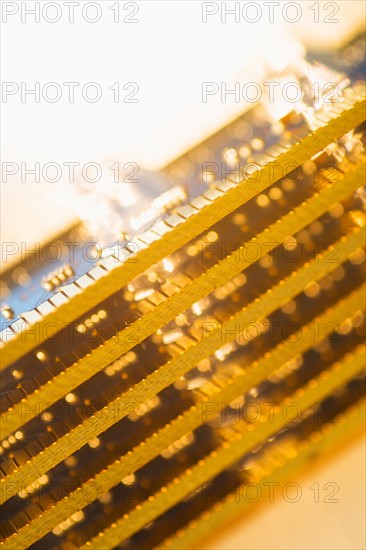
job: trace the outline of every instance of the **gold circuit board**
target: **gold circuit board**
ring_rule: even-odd
[[[36,275],[48,296],[21,313],[8,300],[2,311],[7,322],[2,334],[2,386],[0,479],[2,514],[0,547],[9,550],[23,548],[72,550],[78,548],[193,549],[204,537],[250,507],[250,500],[241,497],[254,482],[260,489],[286,478],[360,431],[365,418],[364,385],[365,234],[364,195],[365,162],[364,143],[365,100],[362,82],[344,84],[335,102],[288,113],[278,121],[270,120],[262,105],[256,106],[219,132],[166,167],[164,174],[173,184],[154,204],[159,214],[139,231],[97,254],[92,267],[82,273],[68,263]],[[82,223],[58,239],[62,242],[87,241]],[[31,275],[43,261],[29,260],[20,268]],[[11,270],[4,278],[3,293],[12,296]],[[207,170],[196,187],[194,182],[204,163]],[[215,162],[217,150],[223,163]]]

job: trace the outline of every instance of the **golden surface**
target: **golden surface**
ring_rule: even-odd
[[[248,323],[261,322],[289,301],[301,295],[305,288],[337,270],[365,246],[365,226],[356,212],[357,223],[342,226],[343,235],[305,264],[298,266],[243,307],[238,306],[226,320],[217,324],[217,330],[203,336],[204,318],[197,319],[194,329],[182,339],[180,351],[125,391],[113,398],[100,410],[70,429],[68,433],[17,466],[0,481],[0,503],[4,503],[112,426],[167,388],[175,383],[223,346],[222,332],[226,333],[225,343],[233,342]],[[29,520],[14,531],[0,546],[8,550],[26,548],[56,528],[64,521],[90,504],[87,489],[96,485],[105,493],[154,459],[181,438],[213,419],[204,417],[204,404],[226,405],[267,379],[290,361],[314,347],[313,321],[319,324],[319,344],[340,325],[365,309],[365,285],[355,286],[342,298],[322,308],[321,312],[303,326],[301,338],[297,341],[285,338],[270,351],[261,352],[259,358],[244,366],[229,361],[226,369],[207,380],[196,394],[196,403],[148,436],[123,455],[93,472],[93,476],[68,494],[43,509],[28,502],[24,513],[30,512]],[[326,171],[321,172],[320,185],[309,198],[242,246],[236,251],[181,287],[172,284],[174,291],[165,295],[156,292],[155,308],[140,303],[146,310],[139,319],[29,394],[0,417],[3,438],[9,437],[54,404],[200,300],[252,265],[243,252],[252,244],[263,245],[267,242],[283,243],[289,235],[294,235],[326,213],[332,205],[347,201],[360,188],[366,166],[363,158],[354,165],[345,163],[342,176],[342,163],[334,181]],[[216,184],[216,196],[205,200],[203,208],[194,205],[194,211],[182,207],[169,226],[169,219],[135,240],[141,245],[134,262],[124,262],[38,322],[39,333],[49,323],[71,322],[109,296],[167,255],[175,251],[274,183],[284,175],[311,158],[331,142],[341,137],[364,120],[365,101],[354,95],[318,118],[318,128],[299,141],[294,141],[260,169],[259,173],[239,183]],[[295,390],[275,408],[273,418],[264,417],[256,425],[242,420],[219,434],[215,449],[189,467],[104,528],[101,532],[79,546],[95,550],[112,548],[139,531],[223,471],[234,465],[246,454],[266,442],[290,423],[283,413],[290,401],[305,411],[343,388],[353,379],[362,375],[365,364],[365,346],[358,345],[330,366],[326,364],[321,372]],[[331,427],[325,421],[321,433],[315,432],[299,444],[295,452],[267,476],[258,476],[260,482],[282,480],[308,462],[314,453],[328,450],[345,437],[358,430],[364,415],[364,404],[349,408],[342,421]],[[218,504],[173,537],[167,539],[160,548],[193,548],[215,524],[219,525],[239,513],[234,493],[232,499]],[[4,346],[2,369],[39,345],[30,334],[32,325]],[[128,337],[137,333],[137,341]],[[262,245],[262,258],[267,253]]]
[[[166,233],[160,238],[160,232],[154,232],[154,225],[148,237],[156,239],[147,246],[143,235],[135,239],[138,249],[133,262],[125,262],[87,288],[81,293],[46,316],[39,322],[16,335],[2,350],[2,367],[4,368],[45,340],[45,333],[50,339],[57,331],[57,327],[74,320],[160,260],[178,249],[206,229],[258,194],[287,173],[310,158],[331,142],[345,134],[364,120],[366,101],[355,93],[353,97],[339,103],[324,117],[318,117],[318,128],[299,141],[295,140],[286,151],[281,152],[261,169],[260,174],[255,173],[225,192],[217,190],[219,196],[208,204],[191,215],[180,214],[179,224],[174,227],[166,223]],[[36,328],[38,336],[36,342],[32,331]],[[131,255],[126,250],[126,257]],[[48,331],[43,330],[48,326]]]
[[[266,254],[265,242],[281,243],[289,235],[294,234],[326,212],[329,206],[348,197],[358,188],[366,165],[362,163],[347,174],[335,184],[329,184],[320,192],[315,194],[307,201],[293,210],[257,236],[246,243],[227,257],[172,295],[166,298],[153,309],[122,330],[105,343],[63,371],[33,393],[24,398],[14,410],[10,409],[1,415],[2,436],[6,437],[23,425],[23,411],[27,410],[27,422],[114,361],[193,304],[253,264],[248,259],[244,251],[254,243],[260,247],[262,255],[255,260],[257,261]],[[361,235],[359,246],[363,244]]]
[[[355,354],[340,364],[336,364],[327,371],[323,372],[318,378],[296,392],[291,399],[286,399],[275,413],[272,422],[267,421],[251,432],[248,425],[242,424],[243,433],[238,432],[237,441],[225,444],[218,451],[214,451],[207,459],[201,461],[178,478],[168,487],[162,489],[142,504],[137,506],[131,513],[117,522],[93,539],[85,544],[82,549],[90,548],[97,550],[109,550],[151,521],[157,516],[189,494],[203,483],[213,477],[259,443],[270,436],[285,425],[286,421],[282,412],[285,405],[289,402],[296,403],[303,412],[357,374],[361,372],[365,365],[365,349],[363,345]]]
[[[22,543],[31,544],[77,511],[90,504],[90,498],[86,498],[88,491],[88,483],[91,488],[99,486],[102,493],[106,492],[127,476],[140,468],[155,457],[166,448],[188,432],[196,428],[203,423],[203,404],[208,401],[212,404],[229,403],[245,391],[256,385],[296,355],[303,352],[312,345],[313,337],[311,330],[312,321],[308,326],[303,327],[303,337],[295,343],[288,340],[247,369],[242,369],[232,381],[221,388],[215,387],[215,392],[208,386],[206,398],[152,436],[113,463],[106,469],[100,472],[89,481],[53,506],[33,521],[31,525],[23,528],[13,537],[17,544]],[[349,317],[358,308],[365,308],[365,285],[360,288],[350,296],[324,313],[318,320],[320,328],[319,340],[323,340],[331,330],[333,322],[338,324]]]
[[[352,408],[339,418],[334,424],[328,425],[322,431],[317,433],[317,437],[312,440],[302,442],[299,446],[294,457],[290,458],[268,475],[258,480],[259,487],[265,488],[265,482],[275,483],[290,479],[292,475],[298,475],[299,471],[308,465],[310,460],[316,457],[329,455],[333,451],[342,446],[355,436],[362,432],[366,411],[366,402],[362,401],[360,405]],[[215,506],[196,521],[191,523],[188,528],[174,537],[166,540],[164,544],[160,546],[159,550],[167,549],[184,550],[197,548],[205,539],[234,519],[243,514],[253,504],[237,496],[243,488],[239,487],[236,492],[228,496],[227,500],[223,505]]]

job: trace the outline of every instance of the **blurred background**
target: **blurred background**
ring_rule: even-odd
[[[85,13],[90,20],[101,18],[95,24],[84,20],[82,10],[88,0],[82,0],[74,8],[74,23],[69,23],[70,13],[62,1],[50,3],[60,5],[61,17],[56,23],[50,23],[41,15],[39,24],[31,13],[36,2],[1,2],[3,12],[1,62],[3,83],[12,82],[31,90],[38,81],[41,91],[47,83],[54,82],[62,88],[62,97],[53,104],[42,99],[37,104],[31,94],[22,102],[20,92],[2,99],[2,161],[31,165],[35,163],[102,162],[107,158],[137,163],[141,167],[156,170],[205,137],[245,109],[243,102],[221,102],[219,95],[206,103],[202,102],[202,82],[211,82],[242,82],[258,81],[264,74],[264,67],[283,68],[305,47],[313,51],[333,50],[356,32],[362,30],[366,10],[364,0],[345,0],[338,2],[291,2],[280,1],[273,11],[273,23],[266,1],[259,12],[247,10],[247,18],[257,22],[248,22],[241,16],[238,22],[228,13],[223,24],[221,3],[193,1],[165,1],[119,2],[119,12],[112,8],[117,2],[101,1],[101,16],[91,5]],[[54,234],[76,215],[70,201],[67,177],[56,183],[35,182],[30,175],[24,185],[15,174],[2,188],[3,205],[1,230],[3,241],[41,241],[45,231]],[[132,88],[122,91],[127,82],[137,83],[136,103],[114,102],[115,91],[108,89],[118,81],[121,95],[133,92]],[[96,82],[102,90],[102,98],[94,104],[84,100],[80,90],[89,82]],[[64,82],[77,82],[74,102],[70,103]],[[51,20],[60,15],[51,6],[44,15]],[[205,3],[219,7],[219,13],[208,15],[212,8]],[[226,2],[227,11],[232,10],[236,2]],[[129,24],[125,19],[139,21]],[[239,2],[241,9],[247,2]]]

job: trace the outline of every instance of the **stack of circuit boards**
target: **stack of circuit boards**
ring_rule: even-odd
[[[108,549],[194,548],[206,535],[252,506],[253,498],[244,498],[247,488],[285,480],[317,456],[325,453],[358,432],[364,420],[364,266],[364,137],[365,104],[362,82],[352,75],[332,103],[292,110],[279,120],[272,120],[259,104],[165,168],[163,175],[171,180],[172,189],[153,202],[158,216],[133,234],[101,250],[91,241],[83,224],[76,225],[52,242],[54,250],[63,252],[50,264],[50,243],[3,275],[2,390],[0,463],[3,549]],[[71,243],[81,243],[70,261]],[[239,164],[241,175],[233,174]]]

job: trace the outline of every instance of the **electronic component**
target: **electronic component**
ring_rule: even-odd
[[[194,548],[204,536],[247,508],[249,501],[239,498],[248,485],[284,480],[318,454],[325,453],[358,432],[364,418],[364,320],[365,298],[364,129],[365,111],[364,84],[360,77],[365,58],[347,67],[345,56],[342,67],[304,61],[297,67],[296,79],[308,92],[315,78],[332,76],[339,89],[329,104],[323,94],[311,99],[309,95],[276,118],[278,105],[259,104],[163,169],[159,196],[131,208],[125,225],[104,232],[101,244],[93,240],[101,222],[92,208],[79,224],[39,249],[34,257],[6,272],[3,280],[2,389],[0,487],[3,519],[0,525],[4,548],[106,549],[111,548]],[[103,199],[114,223],[128,207],[104,194]],[[47,259],[51,243],[56,253],[51,271]],[[361,49],[359,37],[353,45]]]

